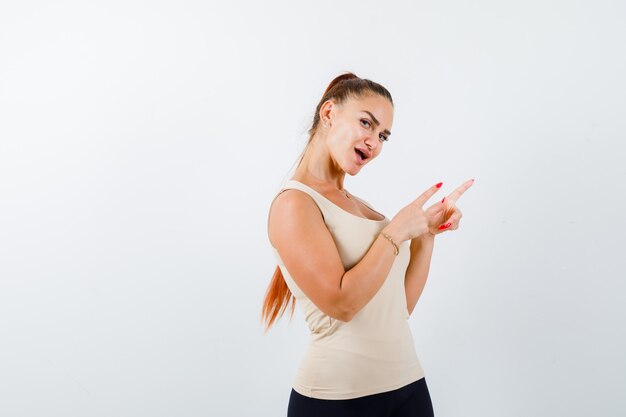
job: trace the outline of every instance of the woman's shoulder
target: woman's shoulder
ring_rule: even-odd
[[[285,188],[280,190],[271,203],[268,215],[268,234],[271,242],[273,242],[273,237],[304,223],[310,225],[324,223],[324,217],[319,207],[311,196],[302,190],[295,188]]]
[[[309,194],[302,190],[297,188],[283,188],[275,196],[270,206],[270,212],[275,210],[284,214],[289,214],[304,211],[305,212],[317,207],[314,200]]]

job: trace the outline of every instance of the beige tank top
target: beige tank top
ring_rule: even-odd
[[[406,241],[399,245],[399,252],[383,285],[371,300],[348,323],[336,320],[323,313],[300,289],[289,274],[277,250],[272,248],[286,282],[305,318],[311,332],[308,349],[300,365],[293,383],[294,390],[305,396],[321,399],[347,399],[394,390],[424,377],[424,373],[416,354],[413,339],[407,320],[409,316],[407,309],[404,280],[410,257],[410,242]],[[357,216],[341,208],[310,187],[295,180],[289,180],[283,185],[282,190],[295,188],[305,192],[313,198],[321,210],[325,223],[333,237],[344,267],[347,271],[358,263],[367,252],[379,233],[391,221],[385,217],[381,220],[372,220]],[[370,204],[361,199],[364,204],[371,208]]]

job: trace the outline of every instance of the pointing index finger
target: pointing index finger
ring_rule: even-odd
[[[430,197],[436,193],[441,187],[442,186],[442,182],[440,182],[432,186],[425,191],[418,197],[413,202],[421,207],[422,207]]]
[[[452,204],[456,203],[458,200],[464,193],[466,191],[473,185],[474,181],[474,179],[470,179],[462,184],[453,191],[446,199],[448,201]]]

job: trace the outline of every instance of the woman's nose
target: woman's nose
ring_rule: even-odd
[[[377,141],[372,138],[373,137],[368,137],[365,143],[368,148],[368,149],[373,151],[378,146]]]

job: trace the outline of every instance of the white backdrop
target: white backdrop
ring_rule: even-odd
[[[626,137],[626,30],[624,1],[425,1],[384,4],[372,1],[262,2],[152,1],[1,1],[0,6],[0,416],[169,416],[284,416],[292,379],[307,342],[307,330],[300,312],[264,335],[260,320],[261,301],[275,266],[266,232],[268,205],[304,146],[314,108],[331,78],[346,70],[381,83],[391,91],[396,107],[393,134],[380,157],[355,177],[346,177],[346,188],[390,217],[432,183],[444,181],[438,199],[469,177],[477,181],[458,204],[464,214],[460,229],[438,237],[428,283],[410,322],[437,416],[623,416],[626,412],[625,256],[624,141]]]

